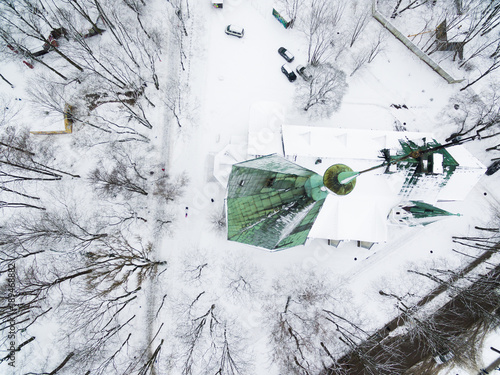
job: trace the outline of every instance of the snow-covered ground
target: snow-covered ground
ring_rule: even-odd
[[[193,41],[196,47],[191,67],[200,79],[192,82],[194,95],[200,101],[199,123],[178,145],[170,166],[189,172],[192,184],[178,210],[179,220],[175,238],[182,238],[184,248],[212,248],[216,257],[244,257],[266,272],[266,278],[272,279],[288,268],[299,270],[325,270],[343,278],[353,292],[358,306],[362,306],[374,327],[380,326],[389,318],[383,313],[385,301],[376,296],[380,286],[401,282],[402,271],[413,265],[436,264],[440,263],[457,264],[457,256],[452,250],[451,236],[473,234],[473,226],[488,221],[490,208],[497,205],[500,194],[498,188],[498,176],[484,177],[463,202],[442,202],[441,207],[452,212],[460,212],[463,216],[444,220],[427,227],[413,228],[390,227],[389,241],[368,250],[349,244],[336,249],[327,245],[325,241],[315,240],[306,245],[274,253],[227,241],[211,232],[207,220],[212,213],[223,210],[224,189],[215,182],[207,179],[211,173],[209,153],[218,152],[230,142],[246,144],[250,110],[253,104],[263,101],[275,102],[285,108],[284,121],[288,124],[297,124],[365,129],[393,130],[395,120],[405,124],[409,131],[432,132],[441,140],[450,133],[450,128],[441,127],[438,114],[448,103],[449,97],[461,87],[448,84],[397,40],[389,36],[385,50],[371,64],[367,65],[348,80],[349,88],[340,110],[329,119],[310,119],[293,106],[294,87],[279,70],[284,61],[277,53],[278,47],[284,46],[297,56],[292,66],[305,62],[306,56],[303,34],[296,29],[286,30],[269,13],[262,13],[252,2],[228,1],[223,10],[199,8],[194,17],[204,18],[199,39]],[[224,34],[224,26],[234,23],[245,28],[245,38],[239,39]],[[396,109],[389,106],[394,103],[407,105],[408,109]],[[189,206],[189,216],[184,219],[184,206]],[[486,162],[485,155],[475,153]]]
[[[160,125],[152,131],[159,144],[153,157],[172,174],[187,173],[189,182],[184,195],[167,208],[173,219],[167,235],[154,238],[157,258],[168,261],[174,275],[182,275],[184,270],[207,262],[209,275],[199,286],[196,281],[169,276],[170,270],[150,290],[153,305],[148,314],[160,306],[163,295],[172,306],[185,297],[187,302],[203,290],[214,303],[223,305],[232,320],[238,321],[247,336],[248,353],[254,353],[255,368],[248,373],[278,375],[280,370],[270,362],[264,307],[274,280],[286,278],[289,272],[332,276],[352,293],[352,307],[365,317],[366,330],[381,328],[396,312],[378,292],[382,289],[412,288],[414,280],[407,274],[406,269],[442,266],[457,268],[465,264],[468,259],[453,252],[452,236],[475,235],[474,225],[488,225],[500,200],[500,173],[483,177],[463,201],[439,202],[440,208],[463,215],[446,219],[425,227],[389,227],[388,241],[369,250],[356,247],[352,242],[337,248],[331,247],[323,240],[311,240],[306,245],[273,253],[226,240],[225,235],[214,228],[211,217],[224,211],[225,188],[213,178],[213,155],[230,143],[245,146],[248,142],[248,128],[253,106],[262,102],[276,103],[276,108],[284,108],[283,119],[286,124],[382,130],[394,130],[395,121],[405,125],[408,131],[432,132],[441,142],[456,129],[441,124],[439,114],[461,87],[447,83],[391,35],[387,37],[384,49],[371,64],[366,64],[348,80],[349,87],[339,111],[327,119],[310,118],[294,104],[295,83],[290,83],[279,69],[285,62],[276,50],[283,45],[294,54],[293,68],[307,62],[307,44],[303,33],[297,29],[285,29],[271,14],[271,0],[225,0],[223,9],[212,8],[209,1],[192,2],[188,33],[188,53],[186,71],[173,67],[178,58],[165,51],[158,66],[162,79],[174,74],[189,87],[185,99],[188,115],[182,129],[177,126],[167,111],[153,114]],[[226,289],[228,268],[241,272],[242,264],[248,273],[254,273],[256,293],[241,299],[233,298]],[[15,90],[0,82],[2,96],[26,99],[25,66],[10,61],[3,64],[2,73],[14,81]],[[498,334],[492,334],[485,342],[484,366],[493,361],[497,355],[488,348],[498,342]],[[487,166],[491,155],[487,155],[482,144],[466,144],[467,148]],[[226,35],[223,30],[231,23],[245,27],[245,36],[241,39]],[[169,306],[163,319],[173,332],[178,322],[168,316],[176,309]],[[441,374],[466,374],[465,369],[445,369]],[[36,121],[26,110],[22,115],[26,123]],[[390,104],[405,104],[409,109],[396,109]],[[155,207],[157,216],[165,213],[161,208]],[[373,28],[383,28],[372,19]],[[150,328],[149,338],[159,323]],[[167,352],[175,352],[176,347],[169,347]],[[286,294],[279,297],[286,301]]]

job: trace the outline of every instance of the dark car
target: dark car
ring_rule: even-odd
[[[291,62],[294,60],[294,56],[285,48],[284,47],[280,47],[278,50],[278,52],[287,62]]]
[[[492,175],[495,173],[499,170],[500,170],[500,160],[497,160],[489,166],[485,173],[488,176]]]
[[[301,65],[298,65],[296,69],[297,72],[304,80],[309,81],[312,79],[312,76],[307,68]]]
[[[447,362],[454,357],[454,355],[452,351],[448,350],[444,351],[441,351],[436,353],[433,357],[436,363],[439,365]]]
[[[297,77],[293,70],[288,64],[284,64],[281,68],[281,70],[283,73],[288,79],[291,82],[295,81]]]

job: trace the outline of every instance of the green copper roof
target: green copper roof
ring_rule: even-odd
[[[407,155],[413,151],[420,150],[427,150],[433,147],[441,146],[435,139],[428,141],[424,144],[426,145],[418,146],[414,141],[410,140],[398,140],[402,148],[402,152],[397,154],[402,155]],[[441,149],[433,152],[438,153],[443,155],[443,166],[451,166],[455,167],[459,165],[458,163],[451,155],[446,149]],[[418,163],[418,160],[411,158],[405,160],[410,163]]]
[[[319,174],[314,174],[310,177],[309,177],[304,186],[307,195],[316,201],[324,199],[327,195],[325,186],[323,184],[323,179]]]
[[[456,216],[456,214],[451,213],[447,211],[426,203],[418,201],[411,201],[412,205],[403,207],[408,212],[412,213],[413,217],[418,219],[434,217],[439,216]]]
[[[398,170],[406,171],[406,178],[399,194],[409,196],[411,192],[418,185],[425,174],[420,169],[420,160],[412,158],[409,158],[405,160],[398,162],[397,165]],[[434,152],[443,155],[443,174],[439,176],[433,176],[437,187],[441,187],[445,185],[451,177],[459,164],[446,149],[441,149]],[[399,140],[402,149],[398,153],[393,159],[397,159],[414,151],[419,150],[426,150],[432,147],[436,147],[441,145],[435,140],[431,140],[420,146],[415,142],[411,140]],[[424,156],[424,158],[429,159],[430,154]],[[429,181],[429,175],[425,178]]]
[[[277,155],[272,155],[234,164],[228,182],[227,207],[228,239],[239,242],[275,250],[304,244],[308,234],[321,208],[328,193],[323,190],[322,177],[312,171],[299,166]]]

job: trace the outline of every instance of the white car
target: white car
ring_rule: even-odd
[[[282,73],[287,77],[290,82],[294,82],[296,79],[297,78],[293,70],[288,64],[284,64],[281,68]]]
[[[225,30],[225,33],[229,35],[235,36],[241,38],[244,36],[244,29],[241,27],[234,25],[228,25]]]
[[[307,68],[301,65],[298,65],[296,69],[296,71],[304,80],[309,81],[312,79],[312,76]]]

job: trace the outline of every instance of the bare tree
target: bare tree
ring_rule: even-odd
[[[338,37],[337,27],[343,15],[346,3],[339,1],[315,0],[311,0],[311,6],[307,11],[307,15],[304,21],[303,30],[308,40],[308,62],[313,66],[317,66],[328,61],[330,57],[334,54],[334,49],[335,41]]]
[[[0,73],[0,78],[5,82],[11,86],[11,88],[14,88],[14,85],[9,81],[1,74]]]
[[[474,259],[469,263],[455,270],[444,264],[437,267],[426,267],[422,271],[410,270],[411,274],[418,275],[425,282],[435,286],[433,291],[417,301],[415,293],[397,294],[380,291],[381,295],[394,301],[400,314],[391,324],[390,330],[395,329],[394,325],[402,326],[403,330],[398,336],[393,336],[396,346],[406,351],[412,350],[417,361],[427,357],[455,355],[452,361],[475,369],[485,334],[500,325],[500,319],[495,312],[498,307],[498,298],[495,292],[500,282],[500,267],[490,261],[497,251],[499,237],[497,228],[476,227],[478,234],[470,237],[454,237],[454,243],[462,245],[461,251],[454,250],[466,259]],[[431,361],[423,361],[411,374],[434,374],[436,364]],[[443,298],[437,303],[429,304],[434,297],[446,293],[448,298]],[[416,363],[406,361],[404,369],[412,366]],[[414,283],[420,286],[419,280]]]
[[[139,213],[142,208],[133,206],[137,199],[125,203],[127,210],[107,211],[113,203],[100,201],[101,215],[84,215],[89,210],[62,203],[65,188],[60,186],[47,207],[39,203],[53,193],[45,186],[70,177],[79,178],[54,162],[59,157],[57,143],[44,141],[50,137],[30,137],[27,131],[11,128],[11,115],[6,113],[0,119],[2,126],[0,137],[0,184],[2,188],[2,207],[36,207],[46,210],[29,215],[21,210],[4,216],[0,224],[0,275],[14,261],[18,271],[16,275],[15,312],[5,302],[10,290],[1,285],[0,330],[13,318],[17,322],[18,350],[23,346],[23,371],[30,373],[108,374],[114,372],[145,375],[154,373],[165,346],[165,338],[144,336],[143,321],[137,324],[140,305],[148,298],[143,291],[165,267],[167,261],[156,259],[151,242],[133,238],[137,225],[148,221]],[[31,85],[31,104],[35,103],[43,116],[54,113],[61,120],[67,102],[77,103],[74,118],[89,126],[79,127],[72,140],[81,146],[87,137],[100,132],[91,145],[110,144],[114,147],[110,158],[103,158],[102,170],[92,171],[96,189],[104,195],[145,196],[154,191],[169,200],[179,196],[188,179],[170,179],[164,184],[153,178],[153,172],[145,173],[143,160],[133,160],[124,146],[129,139],[147,141],[146,132],[153,127],[148,118],[155,105],[148,97],[147,85],[151,82],[158,91],[161,82],[155,70],[163,40],[153,24],[146,23],[146,2],[130,0],[73,0],[69,2],[0,0],[0,38],[18,55],[30,62],[40,59],[25,46],[37,41],[45,43],[58,62],[73,72],[62,74],[52,67],[62,80],[37,76],[37,85]],[[57,355],[47,355],[45,360],[28,362],[29,335],[47,321],[59,324],[67,347]],[[223,373],[231,373],[234,341],[230,332],[221,331],[221,368]],[[59,30],[68,40],[53,41],[54,30]],[[105,31],[105,37],[89,38],[89,34],[98,35]],[[188,1],[182,1],[182,8],[188,11]],[[37,183],[37,190],[29,189],[33,181]],[[85,191],[80,191],[79,199],[86,197]]]
[[[0,113],[0,127],[5,130],[9,124],[16,118],[21,111],[22,107],[18,104],[17,100],[13,100],[13,98],[6,96],[0,95],[0,105],[2,109]]]
[[[451,122],[457,125],[457,131],[451,135],[447,140],[448,141],[473,134],[477,134],[481,139],[493,137],[499,134],[498,129],[498,125],[500,121],[500,110],[499,108],[500,100],[497,87],[499,85],[492,81],[490,85],[478,93],[469,90],[461,92],[450,99],[450,103],[443,113],[450,123]]]
[[[369,51],[368,58],[367,62],[370,63],[375,59],[378,54],[384,50],[384,45],[386,33],[385,34],[384,30],[380,30],[377,37],[372,43]]]
[[[226,229],[226,217],[225,210],[221,210],[220,212],[215,212],[210,216],[210,220],[213,225],[214,228],[217,232],[224,233]]]
[[[51,311],[52,307],[47,307],[47,301],[48,297],[54,290],[71,281],[79,280],[83,277],[91,272],[91,270],[79,271],[80,272],[71,271],[65,272],[53,267],[48,270],[38,264],[20,268],[16,266],[16,287],[12,290],[3,285],[0,292],[3,296],[0,311],[0,330],[4,330],[8,328],[11,321],[16,321],[16,332],[23,332],[36,322],[37,319]],[[7,294],[16,304],[16,308],[9,308]]]
[[[476,83],[500,67],[499,50],[500,52],[500,37],[492,35],[491,31],[497,29],[500,24],[500,5],[495,2],[484,2],[473,0],[464,6],[470,23],[463,38],[462,45],[467,45],[471,51],[469,58],[461,64],[469,64],[472,59],[479,59],[483,60],[482,66],[486,66],[486,69],[482,70],[479,76],[474,79],[461,89],[463,91]]]
[[[356,54],[353,58],[353,63],[354,61],[352,73],[350,73],[350,77],[351,77],[362,67],[369,61],[370,57],[370,51],[366,50],[362,50]]]
[[[429,0],[408,0],[405,5],[401,8],[400,8],[402,1],[403,0],[397,0],[391,15],[391,18],[395,18],[402,13],[407,10],[414,9],[421,6],[426,4],[429,3]]]
[[[351,27],[350,34],[350,38],[349,47],[352,47],[357,40],[358,40],[362,33],[364,31],[370,20],[370,13],[368,8],[364,7],[356,9],[353,16],[354,18],[354,22]]]
[[[209,297],[206,293],[201,293],[190,304],[183,320],[177,331],[177,335],[181,342],[179,350],[179,369],[183,375],[198,374],[236,375],[246,373],[249,364],[244,351],[245,340],[242,336],[242,329],[236,323],[228,319],[222,307],[216,304],[207,304]]]
[[[33,203],[41,200],[39,196],[29,192],[29,188],[32,182],[59,181],[65,176],[70,176],[78,179],[79,176],[62,170],[50,165],[54,159],[53,154],[54,149],[45,144],[34,142],[25,129],[17,129],[12,126],[7,126],[2,129],[0,136],[0,179],[1,185],[0,189],[4,192],[4,197],[9,197],[9,201],[2,201],[2,206],[7,207],[24,207],[41,208],[38,203]]]
[[[9,126],[3,129],[3,132],[0,136],[0,164],[5,168],[1,175],[9,177],[12,181],[32,180],[40,178],[57,179],[61,179],[63,175],[68,175],[72,177],[80,177],[47,165],[47,159],[52,159],[53,155],[48,145],[34,142],[30,137],[26,129],[17,129],[12,126]],[[8,181],[3,182],[8,184]]]
[[[229,271],[225,266],[234,264],[230,262],[221,265],[211,259],[207,249],[194,249],[187,252],[183,258],[182,272],[177,279],[184,281],[182,291],[174,305],[178,323],[176,330],[176,336],[179,341],[174,352],[177,365],[177,372],[184,374],[209,374],[230,375],[243,374],[251,372],[250,352],[246,346],[248,334],[244,325],[244,319],[238,319],[232,311],[230,316],[227,307],[233,303],[219,298],[219,291],[229,292],[229,285],[238,270]],[[244,275],[250,282],[252,275]]]
[[[175,15],[179,21],[180,25],[179,29],[181,29],[183,34],[187,37],[188,35],[185,22],[185,18],[189,18],[189,7],[187,5],[186,8],[185,9],[186,13],[184,13],[183,0],[172,0],[168,2],[172,7],[174,11]],[[185,4],[188,5],[187,3]]]
[[[227,259],[221,268],[221,273],[223,277],[223,284],[229,295],[236,300],[249,300],[254,299],[259,296],[265,274],[249,259],[243,259],[240,257]]]
[[[488,34],[498,26],[500,25],[500,7],[498,3],[493,1],[491,2],[483,2],[479,0],[470,0],[463,7],[463,11],[466,12],[466,17],[470,22],[470,23],[467,29],[464,33],[465,35],[463,43],[466,44],[480,36],[484,36]],[[493,39],[498,40],[498,37]]]
[[[65,322],[72,322],[65,330],[65,335],[70,336],[78,335],[81,339],[76,359],[90,368],[97,374],[107,374],[110,368],[122,368],[125,374],[135,370],[147,375],[158,357],[164,340],[150,353],[161,326],[155,336],[145,345],[142,337],[135,331],[136,312],[143,297],[144,289],[162,273],[167,270],[167,261],[154,259],[152,243],[143,244],[141,239],[137,238],[134,242],[125,238],[122,232],[118,231],[107,237],[103,238],[81,254],[79,270],[92,270],[86,276],[84,284],[78,285],[78,292],[69,297],[62,308]],[[136,354],[133,359],[129,357],[128,351],[133,346]],[[101,355],[96,355],[97,350]]]
[[[134,276],[136,278],[137,288],[141,288],[143,280],[156,276],[158,272],[158,268],[167,264],[167,261],[157,261],[150,259],[153,254],[153,246],[150,242],[144,245],[139,241],[138,246],[133,246],[120,232],[112,236],[103,237],[88,251],[84,252],[86,266],[93,269],[92,274],[88,276],[89,287],[94,288],[104,295],[108,294],[113,290],[119,286],[127,285]]]
[[[181,128],[184,122],[189,119],[190,115],[194,110],[194,108],[189,108],[186,98],[190,91],[190,87],[186,85],[182,85],[178,82],[172,79],[168,83],[166,89],[166,94],[163,100],[163,103],[170,112],[173,117],[174,117],[179,128]]]
[[[339,109],[344,95],[347,89],[346,77],[345,73],[329,64],[324,64],[315,68],[311,68],[312,76],[312,80],[301,82],[297,90],[296,99],[300,107],[307,112],[312,108],[319,113],[328,115]]]
[[[64,335],[71,337],[70,349],[74,351],[73,365],[83,365],[97,374],[107,374],[110,368],[139,368],[144,375],[158,356],[158,346],[149,358],[144,350],[139,358],[129,358],[129,351],[132,347],[140,353],[143,343],[143,338],[136,334],[133,324],[144,284],[158,276],[158,271],[166,266],[166,261],[154,259],[151,244],[147,243],[143,246],[139,238],[134,244],[125,238],[119,231],[110,236],[102,236],[92,241],[91,245],[78,253],[50,252],[41,253],[31,265],[26,265],[20,261],[16,261],[16,285],[14,299],[18,309],[0,309],[6,314],[0,313],[0,330],[12,319],[16,319],[19,334],[27,330],[38,321],[47,318],[53,321],[63,320],[62,330]],[[11,291],[2,287],[0,293],[6,293]],[[83,368],[73,372],[83,374]],[[153,345],[154,337],[147,346]]]
[[[100,194],[107,197],[115,197],[119,194],[124,194],[127,198],[132,194],[148,195],[146,184],[148,180],[140,170],[137,162],[131,159],[126,150],[114,147],[114,154],[112,158],[112,164],[106,167],[102,163],[90,172],[88,178],[95,190]]]
[[[174,177],[166,176],[162,177],[155,181],[155,185],[154,189],[153,194],[159,196],[163,198],[167,201],[174,201],[180,197],[182,197],[185,189],[189,182],[189,176],[184,172]]]
[[[59,49],[56,44],[49,40],[49,36],[44,35],[44,29],[54,30],[51,20],[47,16],[47,12],[41,4],[34,4],[27,2],[16,3],[9,1],[2,1],[0,4],[3,10],[0,14],[0,19],[5,24],[10,26],[12,32],[17,32],[44,43],[67,61],[67,62],[80,71],[83,71],[83,68]]]
[[[17,59],[22,58],[26,58],[25,63],[30,64],[34,61],[41,64],[46,67],[61,78],[66,80],[68,78],[61,73],[61,72],[45,62],[39,57],[32,53],[26,45],[22,37],[14,37],[8,28],[0,22],[0,38],[8,47],[12,52],[10,56]]]
[[[33,109],[43,116],[56,116],[60,118],[65,112],[66,104],[71,102],[72,106],[71,116],[73,121],[111,135],[117,135],[119,139],[111,138],[108,142],[120,142],[133,141],[147,142],[150,140],[136,128],[135,123],[124,123],[124,111],[107,111],[102,114],[99,107],[104,105],[108,110],[111,105],[118,105],[123,101],[129,101],[130,106],[140,100],[141,92],[137,93],[131,90],[125,90],[121,92],[115,92],[113,96],[103,91],[89,92],[93,88],[86,85],[82,86],[75,81],[65,82],[57,82],[43,75],[39,75],[36,81],[31,81],[28,90],[30,97],[29,101],[32,105]],[[101,134],[98,140],[104,142]]]
[[[19,215],[0,228],[0,263],[4,264],[39,254],[48,251],[62,251],[67,252],[80,251],[89,247],[96,241],[107,236],[101,223],[95,218],[84,218],[78,211],[71,207],[65,206],[42,212],[37,215]]]
[[[184,29],[183,29],[177,25],[177,19],[174,17],[172,17],[172,21],[173,37],[175,42],[175,46],[179,54],[179,61],[183,72],[186,70],[185,62],[187,59],[185,41],[186,36],[187,38],[187,32],[184,32]]]
[[[480,75],[471,81],[465,86],[460,90],[462,91],[467,89],[476,83],[480,80],[487,76],[492,72],[500,68],[500,56],[496,55],[495,55],[492,62],[489,65],[484,71],[482,71]]]
[[[460,357],[461,362],[474,365],[477,361],[484,333],[492,330],[500,325],[500,320],[495,311],[498,307],[498,298],[495,291],[500,283],[500,267],[496,266],[492,271],[480,274],[469,273],[464,275],[461,271],[456,272],[452,270],[436,270],[432,273],[418,273],[419,275],[430,278],[439,284],[444,285],[452,299],[424,320],[419,320],[412,316],[412,324],[408,331],[407,336],[418,345],[418,351],[431,354],[451,352]]]
[[[331,279],[326,275],[316,275],[311,272],[306,273],[302,270],[289,270],[286,277],[276,279],[266,305],[264,318],[270,334],[271,359],[278,364],[283,373],[292,374],[308,374],[319,373],[331,369],[330,374],[336,374],[337,359],[345,349],[345,345],[339,339],[340,331],[349,320],[343,320],[347,311],[343,309],[345,299],[349,299],[349,293],[340,283],[334,286]],[[340,328],[332,327],[331,322],[339,322]],[[332,320],[333,315],[337,316]]]
[[[288,28],[293,28],[299,14],[300,9],[302,4],[302,1],[298,0],[279,0],[278,3],[280,8],[279,9],[284,11],[284,16],[288,18],[289,24]]]

